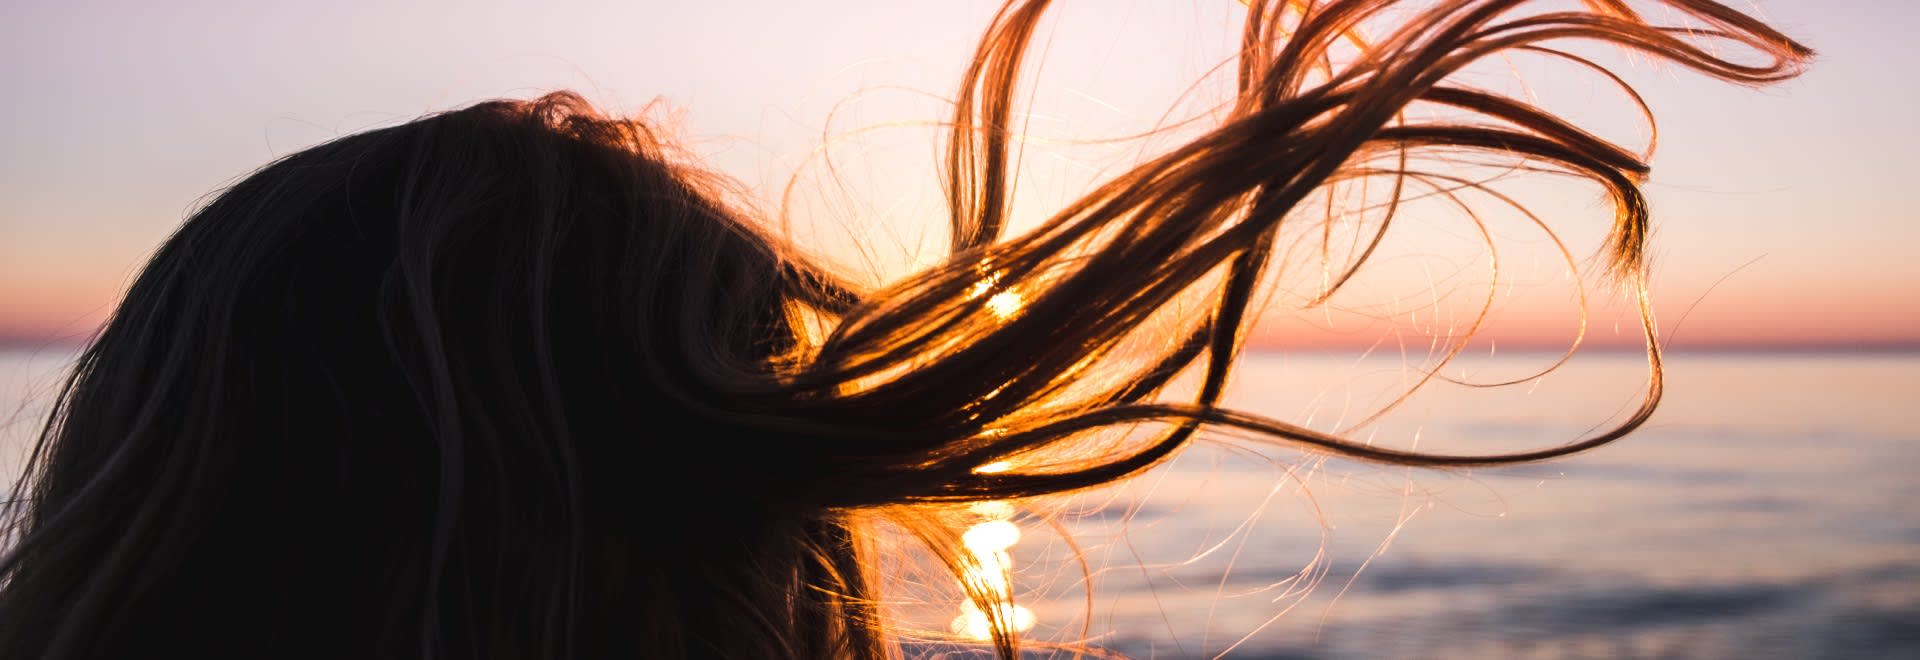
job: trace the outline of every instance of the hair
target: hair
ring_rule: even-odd
[[[1432,454],[1378,447],[1218,405],[1279,227],[1301,219],[1302,200],[1337,182],[1384,177],[1395,191],[1465,182],[1407,166],[1412,155],[1475,153],[1586,179],[1603,188],[1617,210],[1604,254],[1622,285],[1642,291],[1648,211],[1639,188],[1646,158],[1525,101],[1448,82],[1464,66],[1505,52],[1530,51],[1600,67],[1545,43],[1574,39],[1609,43],[1727,81],[1759,85],[1795,75],[1811,51],[1757,20],[1708,0],[1658,2],[1690,27],[1659,27],[1620,0],[1590,0],[1568,10],[1521,12],[1527,0],[1447,0],[1401,16],[1391,0],[1250,1],[1231,106],[1203,135],[1112,178],[1026,233],[1006,238],[1017,78],[1049,1],[1012,0],[993,19],[958,90],[945,168],[952,250],[945,262],[878,289],[854,286],[726,202],[721,181],[690,166],[640,121],[601,115],[572,93],[485,103],[335,140],[269,163],[197,210],[155,253],[65,383],[18,486],[0,581],[0,658],[86,658],[183,653],[203,657],[885,657],[898,652],[875,589],[872,521],[899,523],[957,573],[968,563],[925,506],[1064,493],[1116,481],[1163,461],[1205,429],[1232,429],[1310,451],[1411,466],[1480,466],[1541,460],[1599,446],[1639,426],[1659,400],[1659,352],[1650,316],[1645,331],[1653,381],[1641,408],[1614,429],[1555,447],[1493,455]],[[1167,341],[1126,343],[1175,302],[1199,296],[1208,306]],[[994,621],[993,649],[1013,658],[1020,642],[985,587],[966,588]],[[1419,120],[1404,111],[1417,103],[1449,108],[1448,119]],[[1018,292],[1018,312],[994,308],[985,292]],[[1195,372],[1196,390],[1174,400],[1170,382]],[[1123,346],[1151,345],[1151,359],[1121,358]],[[1336,289],[1373,250],[1369,247],[1335,280]],[[1143,424],[1154,433],[1100,434]],[[1394,21],[1371,40],[1361,28]]]

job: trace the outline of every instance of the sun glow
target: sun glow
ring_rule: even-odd
[[[963,543],[973,553],[983,556],[987,554],[1003,552],[1019,541],[1020,531],[1017,525],[1008,520],[990,520],[973,525],[962,537]]]
[[[1015,512],[1012,505],[1004,501],[995,500],[974,503],[968,507],[970,511],[984,518],[991,519],[1010,519]]]
[[[961,539],[970,556],[962,578],[969,589],[987,594],[992,602],[993,616],[969,599],[961,601],[959,615],[952,620],[951,628],[956,634],[978,641],[991,640],[994,618],[1012,631],[1025,632],[1035,625],[1037,617],[1029,608],[1013,604],[1011,579],[1013,566],[1009,549],[1020,540],[1021,533],[1018,525],[1011,520],[1015,512],[1013,504],[1003,501],[986,501],[971,504],[968,510],[982,519],[967,528]],[[975,471],[986,472],[995,464],[989,464]]]
[[[1018,314],[1025,304],[1024,296],[1014,288],[1000,288],[1001,277],[999,273],[988,273],[986,266],[982,265],[979,270],[986,274],[967,290],[967,300],[975,300],[988,295],[985,305],[989,311],[1001,320],[1007,320]]]
[[[995,316],[1002,320],[1010,319],[1018,313],[1025,304],[1024,297],[1015,290],[1007,290],[993,295],[987,301],[986,306]]]
[[[992,626],[987,614],[971,601],[967,601],[962,606],[962,614],[954,619],[953,625],[954,631],[959,634],[978,641],[986,641],[991,639]],[[1030,609],[1024,606],[1003,604],[996,607],[998,617],[1007,623],[1016,631],[1025,631],[1031,629],[1036,622],[1036,617]]]

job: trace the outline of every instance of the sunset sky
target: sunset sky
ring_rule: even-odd
[[[991,0],[780,2],[413,2],[346,0],[320,3],[9,0],[0,11],[0,251],[0,344],[33,345],[86,336],[104,317],[143,259],[204,197],[269,160],[327,139],[494,97],[526,97],[570,87],[611,111],[636,112],[659,98],[655,113],[712,167],[738,179],[763,208],[774,208],[789,174],[801,176],[794,211],[819,251],[851,262],[868,253],[876,271],[894,274],[930,258],[924,236],[938,220],[934,121],[997,2]],[[1920,2],[1860,0],[1758,0],[1744,5],[1821,52],[1811,71],[1799,80],[1760,90],[1733,87],[1631,57],[1609,59],[1642,90],[1660,119],[1661,139],[1648,189],[1656,216],[1654,291],[1664,327],[1679,346],[1920,346],[1920,223],[1914,222],[1920,141],[1909,119],[1920,104],[1920,41],[1911,37]],[[1091,145],[1076,143],[1151,128],[1188,86],[1224,57],[1239,5],[1228,0],[1062,0],[1034,85],[1020,209],[1029,222],[1161,142]],[[1440,281],[1431,264],[1471,265],[1474,256],[1424,239],[1416,228],[1400,261],[1389,261],[1335,313],[1276,310],[1260,337],[1263,344],[1361,345],[1458,324],[1458,314],[1419,312]],[[1523,252],[1509,266],[1488,336],[1506,344],[1551,346],[1571,336],[1570,299],[1553,261]],[[1521,62],[1513,65],[1529,92],[1631,145],[1643,138],[1627,107],[1590,75]],[[1585,257],[1598,245],[1585,226],[1605,217],[1593,189],[1563,184],[1537,205]],[[1633,342],[1631,329],[1614,330],[1620,304],[1596,289],[1594,340],[1600,344]],[[1201,85],[1183,105],[1220,101],[1221,86]],[[1383,309],[1391,321],[1357,322],[1350,312]]]

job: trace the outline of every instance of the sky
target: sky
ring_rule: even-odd
[[[104,319],[147,255],[206,197],[270,160],[334,137],[488,99],[574,88],[608,111],[649,114],[714,169],[734,177],[766,218],[787,208],[801,243],[880,282],[938,258],[937,122],[976,38],[998,4],[990,0],[782,2],[423,2],[344,0],[321,3],[8,0],[0,9],[0,343],[35,345],[83,338]],[[1904,32],[1920,15],[1917,3],[1856,0],[1759,0],[1743,5],[1821,52],[1804,78],[1761,90],[1733,87],[1631,57],[1608,59],[1646,95],[1661,123],[1649,193],[1655,216],[1653,293],[1665,338],[1677,347],[1920,346],[1920,231],[1911,202],[1920,140],[1907,126],[1920,90],[1908,68],[1920,62],[1920,46]],[[1227,55],[1238,5],[1227,0],[1062,0],[1041,41],[1041,62],[1030,86],[1018,214],[1028,224],[1169,139],[1104,143],[1224,99],[1220,78],[1193,85]],[[1497,294],[1485,342],[1550,347],[1566,343],[1579,326],[1571,279],[1541,237],[1495,226],[1502,279],[1483,277],[1484,245],[1460,239],[1468,226],[1433,208],[1394,235],[1387,257],[1326,309],[1300,307],[1316,271],[1310,260],[1279,284],[1256,340],[1262,346],[1418,344],[1459,332],[1486,290]],[[1632,145],[1646,136],[1622,101],[1592,76],[1522,61],[1474,82],[1519,90]],[[1560,182],[1514,182],[1583,259],[1595,251],[1606,211],[1594,190]],[[1619,291],[1590,290],[1591,344],[1637,342]]]

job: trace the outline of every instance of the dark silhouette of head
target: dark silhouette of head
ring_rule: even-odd
[[[807,584],[821,571],[792,539],[844,543],[799,494],[806,456],[783,457],[779,435],[736,420],[775,407],[761,400],[799,348],[790,301],[844,306],[845,293],[831,289],[665,161],[638,124],[599,117],[574,96],[559,94],[528,102],[494,102],[337,140],[278,161],[222,193],[161,247],[87,355],[62,407],[59,444],[48,447],[33,499],[65,505],[36,511],[34,536],[12,568],[7,606],[38,597],[63,600],[65,608],[5,608],[8,642],[34,637],[50,656],[131,655],[162,647],[251,655],[263,647],[329,657],[408,655],[433,647],[457,656],[537,657],[552,649],[584,650],[759,649],[744,602],[712,592],[714,585]],[[796,601],[783,629],[810,617],[826,632],[839,614]],[[74,617],[93,624],[81,631],[58,624]]]

